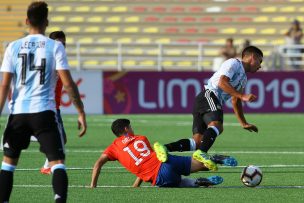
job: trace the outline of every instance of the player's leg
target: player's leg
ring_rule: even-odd
[[[68,178],[65,167],[64,162],[65,157],[64,148],[64,143],[58,127],[56,115],[53,111],[46,111],[37,114],[33,119],[33,123],[36,124],[32,126],[35,128],[35,132],[39,132],[36,135],[40,144],[40,148],[41,152],[45,153],[50,165],[52,174],[53,174],[52,179],[52,183],[56,202],[66,202],[67,198],[68,184]]]
[[[30,142],[30,137],[31,133],[25,123],[26,119],[24,115],[10,115],[4,132],[3,139],[3,147],[4,157],[1,165],[0,178],[0,202],[9,202],[10,195],[13,187],[13,180],[14,172],[18,162],[22,149],[26,149]]]

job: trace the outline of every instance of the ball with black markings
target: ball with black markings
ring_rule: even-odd
[[[244,168],[241,174],[241,180],[244,185],[248,187],[255,187],[259,185],[261,183],[262,179],[263,176],[262,171],[259,167],[253,165],[249,165]]]

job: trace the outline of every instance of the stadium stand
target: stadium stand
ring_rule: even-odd
[[[116,69],[149,68],[160,70],[172,69],[176,66],[178,70],[182,69],[191,70],[198,70],[211,69],[213,58],[217,56],[217,52],[224,43],[226,38],[233,37],[237,46],[245,39],[249,39],[254,45],[258,45],[264,50],[266,57],[270,56],[275,47],[285,44],[284,35],[291,21],[296,18],[303,23],[304,0],[227,0],[223,1],[213,0],[162,0],[160,5],[159,0],[126,0],[123,4],[117,0],[77,0],[49,0],[50,14],[50,25],[47,30],[47,34],[55,30],[63,30],[67,33],[68,53],[72,61],[82,60],[72,63],[74,67],[87,69],[100,68],[107,70],[112,68]],[[22,36],[26,30],[23,24],[26,7],[30,1],[13,0],[8,3],[0,3],[0,26],[4,29],[0,34],[1,43],[7,42]],[[112,49],[121,50],[116,53],[103,51],[95,51],[111,43]],[[163,50],[168,46],[161,46],[172,43],[173,50]],[[84,48],[84,52],[76,53],[72,49],[79,51],[79,47]],[[138,56],[131,60],[127,59],[135,55]],[[1,56],[3,53],[3,47],[0,48]],[[177,51],[180,45],[182,43],[182,49]],[[110,57],[108,61],[103,61],[106,57]],[[112,60],[123,60],[115,63]],[[154,58],[150,60],[151,52]]]

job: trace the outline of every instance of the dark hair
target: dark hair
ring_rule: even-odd
[[[48,7],[47,3],[46,3],[42,1],[35,1],[37,2],[32,2],[29,6],[27,12],[27,17],[31,25],[31,26],[36,27],[40,27],[46,24],[48,16]]]
[[[123,134],[123,133],[125,129],[125,127],[129,127],[130,123],[130,120],[126,119],[119,119],[115,120],[112,124],[111,129],[114,134],[118,137]]]
[[[249,46],[245,48],[244,49],[242,52],[242,58],[246,55],[251,54],[253,53],[261,56],[262,58],[263,56],[263,52],[258,48],[254,46]]]
[[[51,32],[49,35],[49,38],[53,39],[53,40],[61,38],[65,39],[66,37],[64,32],[62,31],[53,31],[55,32]]]

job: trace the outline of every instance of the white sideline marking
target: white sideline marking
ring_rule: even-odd
[[[289,185],[285,186],[260,186],[253,188],[256,189],[275,189],[279,188],[284,189],[304,189],[304,186],[296,186]],[[14,187],[27,188],[50,188],[53,186],[51,185],[14,185]],[[203,189],[215,189],[220,188],[218,189],[225,188],[248,188],[244,186],[213,186],[215,187],[205,188]],[[97,188],[132,188],[132,186],[121,186],[107,185],[103,185],[101,186],[97,186]],[[89,186],[83,185],[70,185],[69,188],[90,188]],[[147,188],[157,188],[159,187],[151,186],[142,186],[140,187]]]
[[[294,164],[289,165],[276,164],[272,165],[258,165],[259,167],[264,168],[303,168],[304,166],[304,165],[292,165]],[[69,170],[91,170],[94,168],[86,167],[72,167],[68,168],[65,169]],[[22,168],[18,169],[18,168],[15,170],[20,171],[38,171],[41,169],[39,168]],[[114,167],[108,167],[106,166],[102,168],[105,169],[125,169],[125,168],[120,166]],[[242,168],[246,167],[245,165],[243,166],[230,167],[228,166],[218,166],[221,168],[232,168],[230,169],[237,168]]]
[[[299,155],[303,155],[304,153],[304,151],[210,151],[209,154],[248,154],[284,154]],[[101,153],[104,151],[103,149],[99,150],[72,150],[66,149],[65,151],[68,153]],[[21,152],[23,153],[41,153],[38,149],[36,150],[25,150]],[[187,152],[174,152],[174,154],[183,154],[192,153],[189,151]],[[2,151],[1,149],[0,151]]]

